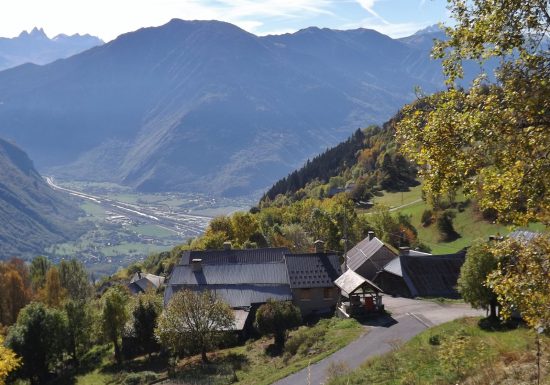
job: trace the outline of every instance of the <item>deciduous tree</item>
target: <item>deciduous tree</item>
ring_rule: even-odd
[[[198,292],[183,290],[174,294],[167,307],[159,318],[156,334],[162,345],[177,353],[201,352],[202,362],[208,362],[207,351],[215,347],[221,340],[226,332],[234,326],[234,316],[230,307],[210,291]]]
[[[519,241],[512,239],[497,243],[493,252],[501,256],[502,260],[497,269],[489,275],[487,282],[489,286],[497,295],[498,300],[502,307],[502,312],[505,317],[509,317],[514,311],[518,312],[531,328],[541,328],[550,334],[550,234],[546,233],[538,236],[530,241]]]
[[[23,365],[20,370],[22,377],[27,378],[34,384],[44,384],[50,371],[59,363],[65,350],[66,344],[67,324],[63,312],[56,309],[47,308],[44,304],[36,302],[28,305],[22,310],[15,325],[11,328],[7,337],[7,345],[18,355],[22,358]]]
[[[4,346],[4,338],[0,333],[0,385],[5,385],[5,381],[8,375],[13,371],[17,369],[20,365],[20,360],[12,350]]]
[[[524,0],[473,1],[449,0],[451,13],[456,22],[455,26],[446,29],[449,39],[438,44],[434,51],[435,57],[444,59],[444,68],[448,78],[449,90],[422,99],[403,109],[403,118],[397,125],[397,137],[405,154],[420,165],[426,191],[430,199],[463,187],[466,194],[477,199],[481,208],[496,213],[499,221],[523,224],[535,220],[550,223],[550,94],[550,55],[548,33],[550,22],[548,1]],[[484,76],[477,79],[469,90],[465,91],[456,86],[454,81],[462,75],[462,60],[482,61],[492,57],[503,59],[494,83]]]
[[[301,314],[299,309],[290,302],[284,301],[280,301],[268,300],[268,302],[260,306],[257,311],[255,323],[258,330],[261,334],[268,335],[273,335],[275,344],[281,351],[284,347],[288,330],[299,326],[301,322]]]
[[[467,252],[465,261],[461,269],[458,281],[458,290],[465,301],[469,303],[475,308],[479,308],[490,309],[490,317],[496,318],[497,297],[493,290],[487,284],[487,277],[497,268],[498,260],[494,254],[490,243],[482,242],[477,242],[470,247]]]
[[[123,329],[129,317],[127,306],[128,300],[128,294],[122,287],[116,286],[106,291],[102,298],[102,306],[101,321],[104,335],[114,345],[115,357],[118,364],[122,364],[122,358],[120,346],[120,337],[121,339]]]

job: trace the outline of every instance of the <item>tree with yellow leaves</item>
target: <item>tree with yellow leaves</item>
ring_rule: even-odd
[[[527,242],[520,240],[509,239],[495,245],[493,252],[502,258],[498,268],[487,277],[487,284],[491,290],[495,292],[501,307],[501,314],[509,318],[513,312],[518,312],[531,328],[544,330],[546,333],[550,333],[550,234],[542,234]]]
[[[4,337],[0,334],[0,385],[5,385],[5,381],[9,373],[10,373],[16,369],[20,366],[20,360],[12,350],[4,346]]]

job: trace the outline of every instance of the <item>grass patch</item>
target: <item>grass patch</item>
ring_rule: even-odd
[[[274,357],[266,353],[273,340],[264,338],[249,342],[243,346],[222,350],[212,355],[210,364],[205,366],[200,363],[199,356],[180,361],[175,378],[190,385],[209,384],[215,385],[230,384],[253,385],[268,385],[326,357],[345,346],[357,338],[364,332],[364,328],[354,320],[342,320],[334,318],[319,321],[315,326],[309,327],[304,326],[290,333],[284,354]]]
[[[333,385],[354,384],[352,385],[369,384],[392,385],[405,384],[442,385],[467,384],[471,385],[490,384],[508,385],[536,383],[536,354],[534,333],[524,328],[490,331],[484,330],[479,327],[477,318],[467,318],[448,323],[426,330],[404,345],[385,355],[373,358],[365,362],[359,369],[332,379],[328,384]],[[543,348],[542,367],[543,379],[542,384],[550,384],[550,366],[547,361],[550,356],[550,338],[544,336],[542,340]]]

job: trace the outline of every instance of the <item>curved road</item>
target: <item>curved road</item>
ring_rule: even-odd
[[[383,301],[387,310],[393,315],[380,325],[366,326],[368,332],[342,349],[330,356],[307,368],[274,383],[273,385],[322,385],[326,381],[328,368],[331,363],[345,363],[351,370],[359,367],[367,358],[389,352],[398,343],[406,342],[421,332],[432,326],[467,316],[485,316],[485,311],[476,310],[465,304],[444,304],[423,300],[416,300],[401,298],[384,297]]]

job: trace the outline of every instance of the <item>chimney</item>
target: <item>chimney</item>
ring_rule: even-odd
[[[399,247],[399,255],[408,255],[410,251],[410,247]]]
[[[374,231],[368,231],[368,240],[371,241],[374,237]]]
[[[198,272],[202,271],[202,259],[193,259],[192,262],[192,271],[194,272]]]
[[[223,243],[223,249],[226,250],[231,250],[232,246],[232,245],[230,241],[227,241]]]
[[[324,242],[321,240],[317,240],[314,242],[315,248],[315,252],[318,253],[324,253]]]

